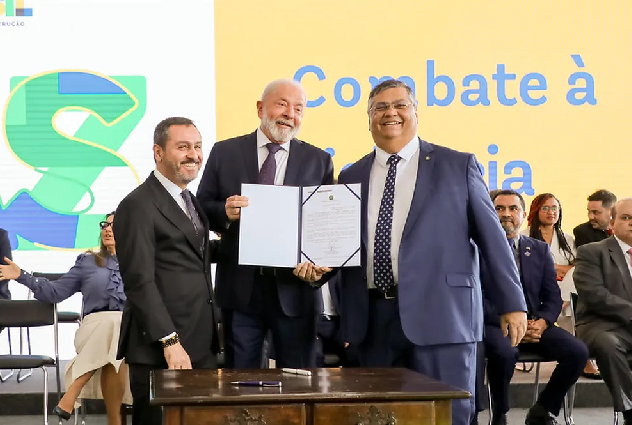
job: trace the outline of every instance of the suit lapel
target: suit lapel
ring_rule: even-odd
[[[622,276],[622,283],[626,292],[628,295],[629,299],[632,299],[632,277],[628,268],[625,257],[621,248],[617,241],[613,236],[607,240],[607,242],[610,253],[611,258],[617,267],[619,271]]]
[[[241,147],[248,179],[248,183],[254,184],[258,183],[259,166],[258,163],[257,140],[257,130],[241,141]]]
[[[192,222],[172,197],[152,173],[147,181],[153,189],[156,195],[154,199],[154,203],[163,216],[169,220],[176,228],[183,232],[191,246],[199,257],[203,259],[204,254],[200,249],[200,242],[199,238],[196,234]],[[205,225],[208,229],[208,222],[194,196],[193,197],[198,214]]]
[[[402,237],[403,240],[407,234],[411,229],[419,216],[426,197],[431,189],[432,174],[434,166],[435,159],[432,153],[433,149],[431,145],[419,138],[420,148],[416,183],[412,200],[408,216],[405,225]]]
[[[375,150],[371,154],[366,157],[364,162],[360,164],[359,170],[361,187],[361,236],[362,242],[365,247],[365,253],[368,246],[368,207],[369,187],[369,183],[372,166],[375,159]]]
[[[517,249],[518,249],[519,272],[522,285],[524,289],[525,297],[530,295],[530,284],[532,281],[532,267],[533,262],[531,258],[532,254],[532,245],[527,237],[520,235],[519,241]],[[531,306],[535,308],[532,303]]]
[[[293,138],[290,143],[289,155],[283,184],[287,186],[301,186],[300,181],[301,167],[304,163],[304,158],[305,152],[303,143]]]

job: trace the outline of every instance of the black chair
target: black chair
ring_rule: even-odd
[[[577,316],[577,306],[579,297],[577,293],[572,293],[571,291],[570,296],[571,317],[572,323],[573,335],[575,335],[576,324]],[[613,425],[619,425],[619,412],[614,409]],[[571,394],[571,400],[574,400],[575,394],[575,385],[569,391]],[[628,354],[627,359],[629,364],[632,364],[632,354]],[[570,408],[570,414],[572,414],[573,403],[571,401]],[[591,360],[594,360],[594,357],[591,357]]]
[[[75,324],[80,325],[82,317],[81,313],[69,311],[57,311],[57,319],[59,324]],[[55,273],[34,272],[30,273],[36,278],[45,278],[51,282],[57,280],[63,276],[63,273]],[[82,407],[75,414],[75,423],[79,422],[77,416],[81,414],[81,424],[85,425],[86,422],[85,417],[86,415],[84,402],[82,402]],[[30,335],[27,328],[27,345],[30,353],[31,348]],[[58,374],[58,384],[61,388],[60,377]],[[22,378],[25,379],[33,372],[30,372]],[[29,290],[29,300],[32,296],[32,292]],[[18,375],[18,380],[21,378]]]
[[[54,332],[54,344],[55,358],[43,355],[24,354],[18,355],[0,355],[0,369],[16,369],[20,370],[38,368],[42,368],[44,375],[44,424],[48,425],[48,367],[55,367],[57,376],[57,390],[58,400],[62,397],[59,376],[58,331],[56,305],[34,300],[0,300],[0,326],[7,327],[39,327],[52,325]]]
[[[539,395],[540,375],[540,371],[541,363],[551,361],[539,355],[527,352],[520,351],[520,347],[519,349],[518,358],[516,363],[531,363],[535,365],[535,377],[533,397],[532,405],[536,403]],[[572,408],[570,412],[567,407],[569,397],[567,393],[565,397],[563,405],[563,415],[566,425],[575,425],[571,415],[572,411]],[[488,397],[489,409],[489,419],[488,424],[491,425],[492,414],[493,410],[491,392],[488,380],[486,376],[486,385]]]

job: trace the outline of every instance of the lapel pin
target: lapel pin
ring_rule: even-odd
[[[531,255],[530,251],[526,251],[525,254],[525,256],[529,257]]]
[[[428,161],[430,160],[430,156],[426,156],[425,158],[427,162]]]

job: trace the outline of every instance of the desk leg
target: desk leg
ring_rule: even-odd
[[[182,418],[182,407],[164,407],[163,412],[163,425],[184,425]]]
[[[439,425],[452,425],[451,410],[451,400],[441,400],[439,401],[435,401],[435,420],[434,424]]]

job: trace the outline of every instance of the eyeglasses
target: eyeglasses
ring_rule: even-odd
[[[549,211],[553,212],[557,212],[559,209],[559,207],[555,206],[543,206],[539,209],[544,212],[549,212]]]
[[[377,103],[372,106],[370,110],[374,113],[380,113],[385,112],[390,109],[391,105],[395,110],[405,110],[413,104],[412,102],[405,102],[399,101],[393,103],[381,102]]]
[[[101,230],[105,230],[107,228],[112,226],[112,223],[107,221],[102,221],[98,223]]]

